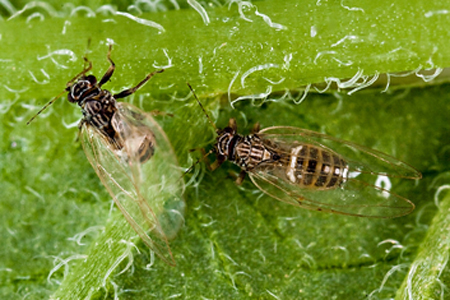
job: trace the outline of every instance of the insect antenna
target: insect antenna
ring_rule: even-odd
[[[51,100],[40,110],[27,122],[27,125],[29,125],[38,115],[59,98],[66,92],[65,90],[59,94]]]
[[[66,92],[68,88],[72,86],[73,82],[74,82],[78,79],[83,76],[89,71],[92,69],[92,62],[88,60],[87,55],[87,53],[83,58],[85,62],[85,64],[87,64],[82,71],[70,80],[66,85],[66,89],[51,100],[40,110],[27,122],[27,126],[28,125],[43,111],[49,106],[51,105]]]
[[[196,100],[200,106],[207,118],[209,122],[213,127],[217,132],[218,130],[214,123],[209,116],[204,108],[202,104],[199,100],[193,89],[189,83],[187,82],[188,87],[189,87],[193,94]]]
[[[92,69],[92,63],[87,57],[88,55],[91,42],[91,38],[88,38],[87,48],[86,49],[85,54],[83,57],[84,63],[84,67],[82,71],[74,77],[66,84],[66,88],[70,87],[73,83],[75,81],[86,74],[86,73]],[[108,54],[108,60],[109,58],[109,52]],[[111,51],[111,46],[110,49]]]
[[[212,149],[206,153],[199,159],[193,164],[183,173],[182,177],[183,177],[188,173],[193,170],[194,167],[199,163],[207,158],[210,154],[214,152],[214,149]],[[197,149],[192,149],[191,152],[196,150]]]
[[[75,81],[86,74],[86,73],[92,69],[92,62],[88,60],[87,55],[87,53],[83,58],[84,62],[88,64],[86,68],[86,65],[83,70],[69,81],[66,85],[67,88],[71,86],[73,83]]]

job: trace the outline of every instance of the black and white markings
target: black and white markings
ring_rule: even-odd
[[[276,199],[298,207],[324,212],[364,217],[386,218],[399,217],[410,213],[414,208],[414,204],[405,198],[375,185],[376,177],[383,176],[411,179],[420,179],[422,175],[414,168],[386,154],[356,144],[304,129],[287,126],[276,126],[259,130],[259,125],[255,127],[251,135],[241,135],[237,133],[237,127],[235,119],[230,119],[227,127],[221,130],[217,129],[194,94],[196,99],[218,134],[214,148],[217,158],[215,167],[228,160],[239,166],[242,170],[238,182],[247,174],[255,185],[266,194]]]
[[[79,104],[83,114],[79,127],[81,140],[86,156],[102,182],[128,222],[142,239],[147,246],[170,265],[176,265],[168,241],[173,238],[184,223],[185,204],[182,195],[184,190],[184,186],[176,157],[168,139],[161,127],[157,124],[150,114],[144,112],[130,104],[115,101],[124,98],[134,93],[157,73],[161,73],[163,70],[152,72],[134,87],[113,95],[110,91],[103,89],[102,85],[109,81],[115,70],[115,64],[110,58],[111,46],[107,56],[110,66],[99,82],[94,75],[85,75],[92,67],[92,63],[85,59],[88,64],[80,73],[67,83],[65,91],[53,99],[30,120],[28,124],[46,108],[67,91],[68,102]]]

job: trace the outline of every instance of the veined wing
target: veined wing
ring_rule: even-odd
[[[336,189],[322,190],[305,189],[293,184],[281,177],[276,175],[277,167],[271,171],[267,170],[256,170],[248,174],[254,184],[265,193],[274,198],[283,202],[299,207],[311,210],[363,217],[386,218],[400,217],[409,213],[415,208],[414,204],[405,198],[378,187],[372,185],[360,180],[351,179]]]
[[[149,248],[151,249],[167,263],[171,265],[175,264],[168,242],[168,238],[173,238],[178,230],[183,225],[184,203],[182,197],[183,185],[180,180],[174,186],[174,180],[167,180],[167,178],[179,178],[176,159],[168,141],[161,129],[150,116],[129,105],[118,103],[118,110],[113,118],[114,123],[119,125],[116,142],[107,139],[96,129],[85,124],[82,129],[82,144],[88,159],[104,185],[127,220]],[[149,132],[153,133],[154,146],[152,156],[143,162],[139,159],[143,156],[137,151],[140,147],[135,144],[146,140]],[[169,186],[170,192],[164,190]]]
[[[414,204],[405,198],[374,185],[376,176],[387,176],[416,179],[421,177],[420,173],[410,166],[386,154],[349,142],[311,131],[293,127],[271,127],[261,131],[258,135],[262,138],[268,148],[272,148],[281,156],[288,159],[280,164],[270,162],[261,164],[249,173],[251,179],[256,186],[267,194],[278,200],[306,209],[357,216],[385,218],[398,217],[410,213],[414,208]],[[299,152],[292,152],[293,149],[306,144],[319,148],[323,151],[336,154],[348,163],[350,175],[341,185],[332,189],[322,189],[303,187],[293,182],[288,174],[295,172],[288,162]],[[294,161],[302,161],[309,158],[297,156]],[[301,171],[305,173],[309,169]]]
[[[338,154],[348,163],[350,171],[366,173],[377,175],[382,175],[390,177],[397,177],[411,179],[418,179],[422,178],[421,173],[411,166],[387,154],[350,142],[312,131],[294,127],[276,126],[263,129],[258,134],[261,138],[272,141],[276,144],[284,144],[288,145],[303,144],[311,144],[316,146]]]
[[[141,195],[145,197],[157,215],[162,229],[164,233],[169,240],[175,237],[180,228],[184,225],[185,202],[182,196],[184,192],[184,182],[181,178],[183,173],[179,166],[175,153],[166,135],[163,130],[151,116],[128,103],[121,102],[117,104],[118,110],[114,118],[120,117],[131,131],[128,131],[129,136],[123,136],[125,148],[129,156],[135,155],[129,162],[134,180]],[[139,137],[144,140],[148,138],[149,128],[153,139],[153,150],[145,150],[144,153],[151,152],[152,156],[147,162],[141,163],[135,163],[142,161],[141,147],[137,145],[136,141],[141,141]],[[141,137],[145,135],[145,139]]]

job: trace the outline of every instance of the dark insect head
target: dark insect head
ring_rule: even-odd
[[[227,134],[235,135],[236,133],[236,129],[232,127],[228,126],[221,130],[218,130],[218,135],[222,135]]]
[[[72,88],[76,85],[81,81],[86,81],[82,85],[81,90],[85,90],[84,85],[92,85],[90,86],[96,85],[97,80],[94,75],[85,76],[86,73],[92,69],[92,62],[89,61],[85,55],[84,59],[87,64],[83,70],[69,81],[66,86],[68,86],[62,92],[52,99],[35,114],[27,123],[28,126],[38,115],[62,96],[65,92],[69,92],[68,99],[71,103],[80,101],[75,97],[77,96],[72,96]],[[82,93],[78,92],[77,94],[75,91],[74,95],[81,95]]]
[[[97,84],[97,80],[95,76],[93,75],[87,75],[89,76],[84,76],[79,79],[74,83],[66,88],[66,91],[68,91],[68,101],[72,103],[77,103],[81,101],[84,97],[86,97],[88,91],[92,90],[93,88],[98,89],[96,86]]]
[[[221,130],[218,130],[217,135],[215,148],[215,152],[220,155],[227,156],[228,156],[228,150],[230,142],[233,138],[235,136],[235,132],[231,127],[227,127]]]

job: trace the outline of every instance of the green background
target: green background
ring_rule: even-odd
[[[81,1],[65,4],[55,1],[27,3],[23,1],[2,2],[0,26],[0,168],[0,298],[5,299],[80,299],[84,298],[157,299],[381,299],[392,298],[433,299],[448,298],[450,230],[450,196],[446,191],[450,183],[449,113],[450,88],[446,69],[450,64],[450,15],[447,1],[312,1],[255,1],[253,7],[245,3],[199,2],[209,16],[209,24],[187,2],[161,1],[152,9],[141,3],[138,10],[124,1],[106,3]],[[89,40],[89,58],[94,64],[93,74],[100,76],[107,70],[107,42],[114,42],[112,57],[117,65],[116,73],[105,87],[115,92],[131,87],[156,68],[170,65],[163,74],[158,74],[135,95],[124,100],[148,111],[156,109],[175,115],[156,117],[171,141],[182,167],[187,168],[202,155],[189,149],[207,147],[214,142],[214,131],[189,93],[186,80],[193,86],[208,112],[219,127],[224,127],[230,117],[236,117],[241,133],[248,133],[257,120],[263,128],[276,125],[296,126],[321,132],[386,152],[416,167],[425,177],[419,181],[400,180],[394,182],[394,191],[412,200],[417,209],[406,217],[382,220],[322,214],[298,209],[265,196],[247,180],[239,187],[233,181],[240,169],[228,163],[211,173],[202,162],[186,178],[186,223],[171,245],[177,265],[174,269],[151,255],[111,202],[111,198],[90,166],[77,139],[77,123],[81,115],[79,109],[61,98],[30,125],[24,125],[47,101],[62,91],[67,81],[80,71]],[[426,82],[415,74],[437,74],[444,70],[434,81]],[[127,12],[138,18],[133,20],[115,11]],[[329,81],[339,82],[320,94]],[[152,27],[141,20],[157,22],[161,27]]]

